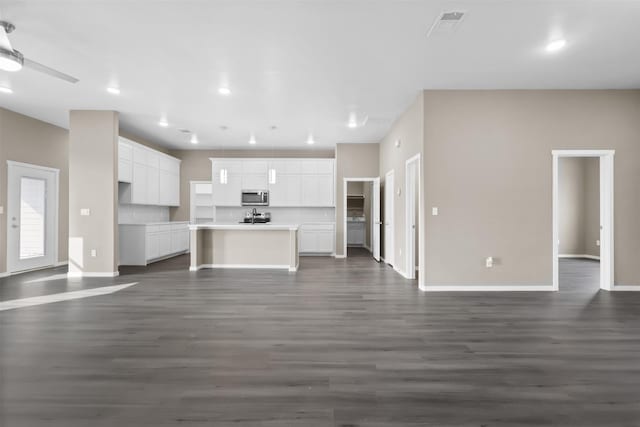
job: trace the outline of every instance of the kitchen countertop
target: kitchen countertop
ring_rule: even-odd
[[[300,228],[298,224],[291,224],[269,223],[264,224],[256,223],[258,224],[232,223],[207,223],[203,224],[193,224],[189,226],[189,230],[198,230],[202,229],[221,230],[266,230],[281,231],[285,230],[296,231]]]
[[[133,223],[121,223],[117,225],[138,225],[142,226],[149,225],[157,225],[178,224],[189,224],[189,221],[163,221],[159,222],[153,222]]]

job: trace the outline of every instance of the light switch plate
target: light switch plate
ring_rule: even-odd
[[[97,255],[97,250],[95,249],[93,249],[90,251],[91,257],[96,257]]]
[[[4,207],[2,206],[0,206],[0,215],[4,214]]]
[[[436,207],[432,207],[432,216],[438,216],[438,208]]]
[[[90,209],[88,208],[81,208],[80,213],[81,216],[90,216]]]
[[[489,256],[491,257],[487,257],[485,261],[486,268],[492,268],[494,262],[493,257]]]

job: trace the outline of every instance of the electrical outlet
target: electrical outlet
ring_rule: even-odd
[[[80,215],[83,216],[90,216],[90,209],[88,208],[81,208],[80,211]]]
[[[97,255],[97,250],[95,249],[91,249],[90,253],[91,257],[96,257]]]
[[[438,216],[438,207],[432,207],[432,216]]]
[[[0,206],[0,215],[4,214],[4,207],[2,206]]]
[[[596,240],[596,246],[598,246],[599,248],[600,244],[600,240]]]

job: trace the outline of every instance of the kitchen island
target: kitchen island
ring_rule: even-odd
[[[284,224],[230,224],[211,223],[207,224],[193,224],[189,226],[191,237],[190,241],[191,253],[190,271],[195,271],[205,268],[247,268],[286,269],[292,272],[297,271],[299,263],[298,244],[298,225]]]

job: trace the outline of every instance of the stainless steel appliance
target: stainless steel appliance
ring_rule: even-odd
[[[269,192],[265,190],[242,190],[241,199],[241,206],[269,206]]]

